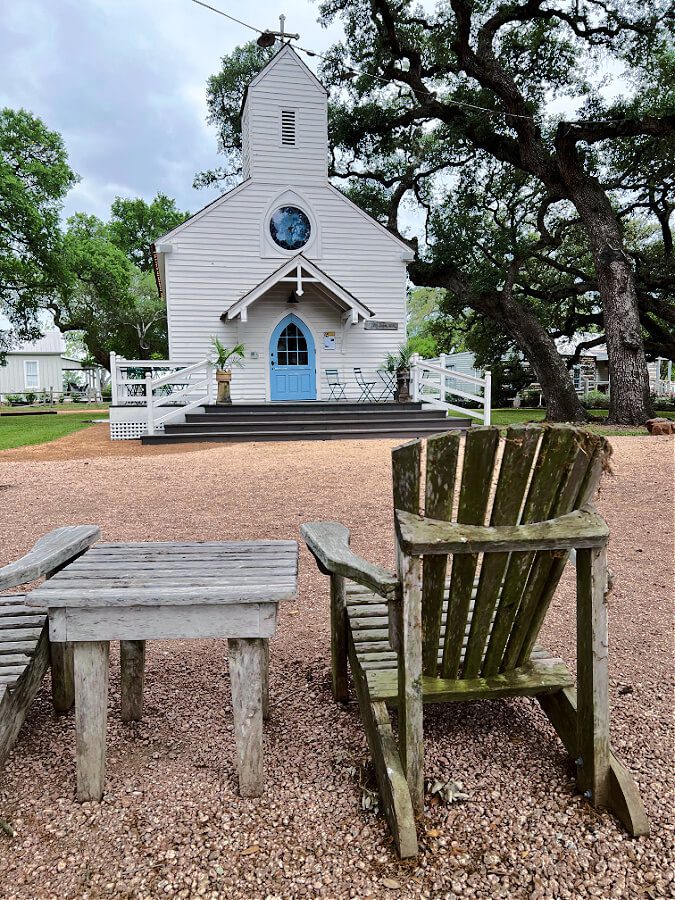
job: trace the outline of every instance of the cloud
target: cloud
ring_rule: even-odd
[[[151,199],[159,190],[175,198],[180,208],[194,211],[212,200],[218,191],[196,191],[191,187],[195,172],[218,165],[215,132],[206,123],[206,79],[218,69],[222,56],[254,36],[252,32],[187,0],[24,0],[3,7],[3,28],[0,32],[0,105],[28,108],[64,137],[72,167],[82,178],[66,199],[64,215],[82,211],[105,217],[116,194]],[[285,0],[287,30],[301,32],[302,44],[322,51],[340,36],[336,27],[327,32],[317,24],[317,7],[302,0]],[[234,12],[261,28],[278,28],[277,4],[260,0]],[[230,0],[212,0],[212,4],[227,11],[233,8]]]

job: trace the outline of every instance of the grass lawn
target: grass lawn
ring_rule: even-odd
[[[0,407],[0,417],[4,415],[32,415],[38,412],[81,413],[85,411],[102,410],[106,411],[111,404],[104,402],[97,402],[89,404],[72,404],[74,403],[53,405],[45,404],[35,404],[28,406],[7,406]]]
[[[27,413],[20,416],[0,416],[0,450],[43,443],[51,441],[87,427],[92,423],[92,419],[99,419],[107,417],[107,411],[85,410],[74,413],[66,413],[54,415],[31,415]]]
[[[545,408],[517,408],[492,409],[492,424],[502,426],[530,422],[543,421],[546,414]],[[646,429],[638,427],[621,427],[602,424],[602,420],[607,418],[608,410],[590,410],[590,415],[593,420],[597,420],[597,425],[594,421],[588,426],[591,431],[607,435],[643,435],[647,433]],[[657,412],[655,416],[664,418],[675,419],[675,410],[666,412]]]

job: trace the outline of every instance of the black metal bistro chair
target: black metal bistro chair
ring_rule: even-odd
[[[395,398],[396,384],[396,379],[395,374],[385,370],[378,370],[377,374],[382,383],[382,389],[377,398],[377,402],[388,402]]]
[[[340,381],[339,373],[337,369],[326,369],[325,372],[329,389],[329,401],[335,401],[346,400],[345,388],[345,384]]]
[[[354,367],[354,372],[356,381],[361,391],[361,393],[357,402],[370,402],[375,403],[377,401],[372,389],[376,386],[376,381],[366,381],[360,367]]]

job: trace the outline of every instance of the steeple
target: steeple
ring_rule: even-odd
[[[265,182],[289,185],[327,179],[327,93],[325,89],[289,44],[283,44],[280,50],[248,86],[242,112],[243,176]]]

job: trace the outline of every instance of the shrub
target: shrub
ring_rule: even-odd
[[[657,396],[653,393],[650,399],[655,410],[666,411],[671,411],[675,410],[675,396],[671,397],[665,396]]]
[[[543,398],[541,392],[536,389],[526,389],[521,392],[521,407],[531,408],[534,407],[538,407],[540,402],[541,397],[543,403]]]
[[[111,402],[112,398],[112,389],[111,385],[107,385],[101,389],[101,396],[103,402]]]
[[[24,396],[20,394],[8,394],[6,398],[7,403],[11,406],[21,405],[26,403]]]
[[[582,403],[586,409],[609,409],[609,395],[601,391],[595,390],[590,392],[583,398]]]

